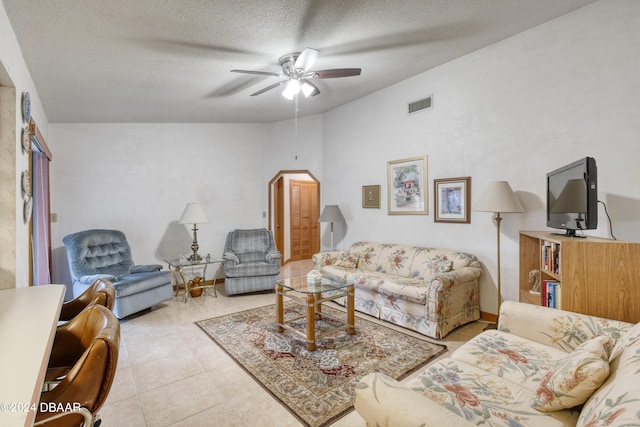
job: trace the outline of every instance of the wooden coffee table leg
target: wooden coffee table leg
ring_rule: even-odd
[[[355,318],[354,295],[354,286],[352,285],[347,288],[348,292],[347,297],[347,324],[348,326],[347,333],[351,335],[355,334]]]
[[[278,284],[276,286],[276,305],[277,329],[278,332],[283,332],[284,328],[281,326],[284,322],[283,307],[283,289],[282,285]]]
[[[321,320],[322,318],[322,304],[320,303],[318,304],[316,304],[314,309],[315,317],[316,320]],[[316,301],[322,298],[322,294],[321,293],[319,294],[314,294],[314,300],[316,300]]]
[[[311,351],[315,350],[316,346],[315,339],[315,298],[314,294],[307,294],[307,323],[306,327],[307,331],[307,350]]]

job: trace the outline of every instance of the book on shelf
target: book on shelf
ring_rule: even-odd
[[[560,262],[561,244],[544,240],[542,247],[542,266],[544,270],[552,272],[560,275]]]
[[[542,305],[548,307],[561,309],[561,283],[557,281],[551,280],[543,280],[541,288],[541,299]]]

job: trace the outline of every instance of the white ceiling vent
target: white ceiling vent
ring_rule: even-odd
[[[431,109],[433,106],[433,95],[429,95],[429,96],[419,100],[412,102],[408,103],[408,113],[411,114],[428,109]]]

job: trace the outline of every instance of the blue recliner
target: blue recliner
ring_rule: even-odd
[[[225,291],[228,295],[268,290],[275,290],[275,286],[279,277],[282,257],[275,245],[273,234],[270,230],[264,229],[237,229],[228,233],[223,256],[225,277]]]
[[[121,231],[113,230],[93,229],[67,235],[62,239],[66,248],[71,277],[73,281],[73,294],[75,298],[82,294],[97,278],[103,278],[113,283],[116,293],[113,312],[119,319],[153,306],[163,301],[173,298],[173,289],[170,273],[162,270],[162,265],[135,265],[131,255],[130,245]]]

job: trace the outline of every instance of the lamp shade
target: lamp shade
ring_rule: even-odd
[[[525,212],[523,207],[516,197],[511,187],[507,181],[494,181],[489,183],[484,192],[475,206],[474,211],[501,213],[506,213]]]
[[[210,223],[209,219],[203,209],[199,203],[188,203],[179,221],[180,224],[191,224]]]
[[[319,222],[345,222],[345,219],[338,205],[326,205],[323,210],[319,218]]]

